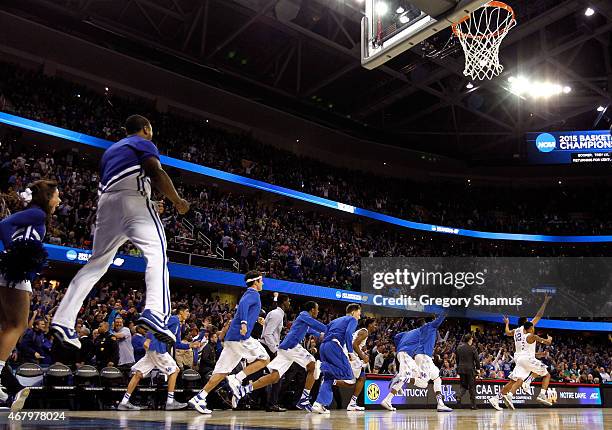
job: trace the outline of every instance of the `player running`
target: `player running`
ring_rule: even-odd
[[[515,409],[512,401],[512,397],[520,385],[520,384],[513,390],[514,385],[516,381],[515,372],[512,372],[509,376],[510,381],[504,386],[498,395],[488,398],[489,403],[497,410],[501,410],[500,401],[503,401],[510,409]],[[534,329],[544,314],[547,305],[552,296],[546,295],[542,304],[538,311],[531,321]],[[526,392],[529,392],[529,384],[535,374],[529,374],[523,383],[524,388]],[[529,322],[528,317],[521,317],[518,321],[519,328],[523,327],[525,323]],[[514,360],[516,364],[516,351],[519,351],[516,347],[516,339],[515,341],[515,356]],[[504,321],[507,319],[504,316]],[[511,334],[514,331],[510,331]]]
[[[331,412],[326,408],[331,402],[333,397],[332,388],[336,380],[352,381],[353,385],[355,382],[354,374],[349,360],[350,354],[354,352],[352,340],[359,319],[361,315],[361,305],[352,303],[348,305],[346,309],[346,316],[335,319],[328,324],[326,333],[320,348],[321,370],[323,377],[316,401],[312,407],[312,411],[321,414],[326,414]]]
[[[129,239],[142,253],[147,263],[145,272],[146,294],[145,308],[136,324],[153,333],[161,341],[172,344],[177,340],[167,324],[171,309],[164,226],[159,217],[156,204],[151,201],[151,189],[152,185],[173,203],[179,214],[185,214],[189,209],[190,204],[179,196],[170,178],[161,166],[158,148],[152,143],[153,131],[150,121],[139,115],[132,115],[125,122],[127,137],[113,144],[104,152],[101,163],[98,205],[91,258],[72,280],[55,314],[51,326],[54,336],[64,344],[80,348],[80,342],[74,329],[78,312],[84,300],[94,286],[107,271],[120,247]]]
[[[453,410],[444,404],[441,391],[442,387],[438,368],[433,362],[432,358],[438,329],[445,319],[447,314],[443,313],[432,321],[428,323],[422,318],[418,320],[419,327],[413,330],[397,334],[394,339],[397,347],[400,369],[390,392],[380,405],[391,411],[396,411],[392,404],[392,397],[407,383],[411,383],[420,388],[427,388],[429,379],[433,381],[434,391],[436,396],[438,412],[449,412]]]
[[[292,325],[284,340],[280,343],[277,355],[266,367],[272,372],[245,386],[232,385],[232,391],[236,401],[255,390],[277,383],[291,366],[295,362],[307,371],[305,386],[301,397],[295,407],[311,412],[310,393],[315,381],[320,377],[320,364],[301,344],[307,334],[312,334],[318,337],[323,336],[328,326],[316,320],[319,310],[317,302],[309,301],[304,305],[304,309],[298,316]]]
[[[209,414],[213,412],[207,408],[206,397],[226,376],[233,393],[237,392],[243,381],[247,376],[258,371],[267,366],[270,361],[269,356],[260,342],[251,337],[251,333],[258,319],[261,309],[261,302],[259,293],[263,287],[263,277],[259,271],[250,271],[245,275],[246,291],[240,299],[236,312],[225,337],[223,348],[212,374],[209,380],[202,390],[188,402],[191,407],[203,414]],[[250,364],[236,375],[229,375],[232,370],[244,359]]]
[[[156,339],[149,332],[143,346],[146,351],[145,356],[132,366],[133,375],[122,400],[118,406],[118,410],[141,410],[142,408],[134,405],[129,401],[132,394],[142,378],[146,377],[153,369],[157,369],[161,373],[168,377],[168,392],[165,410],[179,410],[187,407],[187,403],[180,403],[174,399],[174,392],[177,378],[180,372],[180,370],[174,358],[167,352],[168,345]],[[176,315],[171,316],[168,321],[168,328],[175,334],[178,345],[181,341],[180,337],[181,325],[189,318],[190,312],[186,305],[178,305]],[[193,342],[189,347],[200,347],[199,342]]]
[[[393,397],[407,384],[413,384],[420,388],[427,388],[429,382],[420,377],[420,372],[411,354],[414,354],[418,345],[420,336],[419,328],[399,333],[394,336],[394,342],[396,346],[397,356],[399,363],[399,370],[397,374],[391,382],[391,390],[380,404],[389,411],[395,411],[396,409],[392,404]]]

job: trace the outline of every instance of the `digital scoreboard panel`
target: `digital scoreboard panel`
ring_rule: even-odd
[[[543,132],[527,133],[526,139],[527,143],[527,156],[530,164],[577,164],[584,165],[603,164],[612,162],[612,138],[609,130],[593,130],[587,131]]]

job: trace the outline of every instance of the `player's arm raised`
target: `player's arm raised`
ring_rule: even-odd
[[[537,324],[544,314],[547,305],[551,298],[552,297],[547,294],[546,293],[544,300],[543,304],[542,304],[537,313],[531,321],[534,326]]]
[[[509,319],[505,316],[503,316],[503,320],[505,324],[505,335],[508,336],[514,336],[514,329],[512,330],[509,329]]]
[[[155,157],[149,157],[142,161],[142,166],[144,169],[147,176],[151,178],[153,186],[167,198],[172,202],[179,214],[184,214],[189,210],[190,204],[179,196],[171,179],[162,167],[160,161]]]

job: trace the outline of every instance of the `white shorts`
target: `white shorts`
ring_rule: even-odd
[[[147,351],[143,358],[133,365],[131,369],[133,371],[140,371],[145,378],[153,369],[157,369],[162,373],[166,375],[170,375],[174,373],[179,369],[173,357],[168,353],[161,354],[154,351]]]
[[[419,369],[414,359],[406,352],[401,351],[397,353],[397,358],[399,362],[399,370],[398,374],[403,378],[409,377],[410,378],[414,378],[419,376]]]
[[[269,360],[269,356],[268,354],[260,342],[252,338],[240,341],[226,341],[224,342],[222,351],[214,369],[212,374],[229,374],[244,358],[249,363],[258,360]]]
[[[431,357],[427,355],[423,354],[416,354],[414,360],[416,365],[420,373],[419,377],[420,377],[428,381],[437,379],[439,376],[439,369],[435,365]]]
[[[519,356],[514,358],[515,360],[515,367],[509,376],[509,379],[516,381],[518,379],[525,380],[532,372],[539,376],[544,376],[548,373],[547,366],[535,357],[524,356],[524,357]]]
[[[312,354],[305,349],[302,345],[299,344],[293,348],[287,350],[279,349],[275,358],[268,364],[267,368],[272,371],[276,370],[279,374],[281,378],[294,362],[306,369],[311,362],[315,362],[315,359]]]
[[[11,286],[8,286],[6,281],[0,274],[0,287],[12,288],[18,290],[24,291],[32,293],[31,281],[23,281]]]

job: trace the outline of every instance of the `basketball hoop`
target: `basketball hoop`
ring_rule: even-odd
[[[452,25],[452,31],[459,40],[465,53],[465,64],[464,75],[476,80],[492,79],[503,71],[503,67],[499,62],[499,48],[508,31],[516,25],[515,13],[509,5],[499,1],[491,1],[456,23]]]

